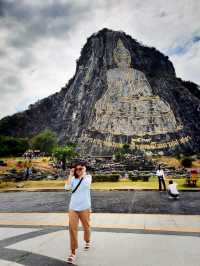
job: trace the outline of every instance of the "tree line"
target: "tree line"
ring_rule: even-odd
[[[30,138],[22,138],[10,136],[6,136],[0,135],[0,157],[13,156],[22,156],[26,151],[30,149],[33,150],[41,150],[39,151],[45,153],[45,155],[50,156],[54,154],[61,159],[64,154],[69,152],[73,154],[75,153],[75,146],[73,143],[69,143],[65,146],[60,146],[58,143],[58,139],[56,133],[52,131],[49,129],[45,129],[34,136]]]

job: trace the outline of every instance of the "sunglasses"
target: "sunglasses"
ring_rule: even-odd
[[[76,170],[83,170],[85,168],[81,167],[77,167],[77,168],[74,169]]]

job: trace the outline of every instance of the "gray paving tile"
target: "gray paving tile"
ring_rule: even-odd
[[[194,266],[199,266],[199,254],[200,238],[189,236],[181,236],[144,234],[124,233],[102,232],[92,232],[92,241],[93,245],[90,251],[84,251],[83,249],[82,232],[79,232],[79,251],[77,257],[77,265],[84,266],[98,266],[123,265],[130,266],[134,265],[141,266],[170,266],[183,266],[187,265]],[[44,257],[55,259],[56,262],[65,260],[67,254],[69,249],[69,243],[68,232],[64,230],[61,230],[22,241],[7,247],[10,251],[14,250],[30,252],[32,254],[38,254]],[[30,257],[33,261],[34,256]],[[21,262],[23,265],[23,260]]]

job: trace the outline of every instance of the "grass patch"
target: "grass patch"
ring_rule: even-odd
[[[158,183],[156,178],[152,177],[148,182],[140,181],[122,180],[121,180],[117,182],[98,182],[92,183],[92,189],[145,189],[158,189]],[[23,188],[48,188],[63,189],[64,187],[64,180],[40,180],[38,181],[26,181],[15,183],[17,182],[4,182],[0,183],[0,189],[9,189],[16,188],[16,184],[22,183],[24,184]],[[176,179],[176,181],[178,185],[178,189],[180,190],[189,189],[193,190],[200,189],[200,179],[198,182],[196,187],[191,187],[185,184],[185,179]],[[166,179],[166,184],[167,186],[168,182]]]

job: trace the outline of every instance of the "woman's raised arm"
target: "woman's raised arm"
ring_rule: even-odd
[[[70,168],[70,173],[68,177],[65,181],[65,187],[63,187],[67,190],[73,188],[71,186],[71,182],[74,175],[74,168],[72,168],[71,170]]]

